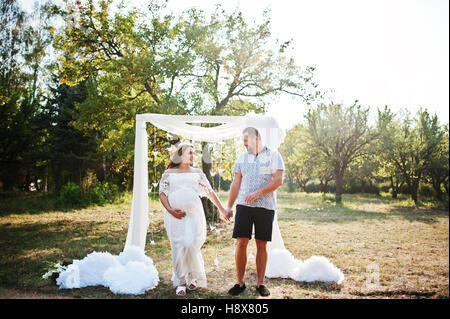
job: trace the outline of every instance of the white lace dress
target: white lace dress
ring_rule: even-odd
[[[204,263],[201,252],[201,248],[206,239],[206,221],[202,204],[200,197],[203,197],[214,191],[203,172],[187,173],[171,173],[165,172],[161,178],[159,188],[159,194],[164,193],[167,197],[171,208],[175,209],[179,209],[186,212],[186,216],[181,219],[174,218],[167,210],[164,210],[164,224],[170,241],[172,253],[173,274],[172,279],[174,286],[179,286],[190,282],[196,279],[198,287],[207,287],[206,272],[205,274]]]

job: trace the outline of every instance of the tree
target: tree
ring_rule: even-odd
[[[310,149],[314,149],[321,154],[328,165],[333,168],[334,177],[336,182],[336,204],[342,203],[343,183],[344,175],[350,164],[365,154],[370,143],[377,137],[377,133],[372,130],[368,123],[368,116],[369,108],[363,109],[356,101],[354,105],[346,107],[340,104],[331,104],[329,105],[321,104],[314,108],[310,108],[305,116],[307,128],[311,138],[310,143]]]
[[[285,139],[283,143],[280,147],[280,152],[283,156],[286,168],[286,172],[289,182],[289,191],[292,192],[294,182],[298,184],[301,189],[305,192],[306,185],[313,175],[313,172],[317,163],[314,158],[315,154],[311,150],[307,148],[308,133],[302,124],[298,124],[286,133]]]
[[[44,45],[35,34],[35,30],[27,24],[27,15],[21,10],[16,1],[10,0],[1,0],[0,5],[0,51],[0,116],[2,120],[0,124],[0,178],[4,189],[10,190],[17,187],[28,191],[31,178],[32,155],[28,150],[33,150],[35,145],[39,143],[39,137],[34,131],[33,119],[39,109],[42,98],[42,94],[37,85],[37,79],[39,72],[39,67],[43,56],[42,49]]]
[[[42,160],[46,161],[48,169],[51,174],[52,187],[55,191],[59,192],[63,184],[70,181],[80,184],[85,176],[88,169],[96,170],[101,180],[104,174],[100,174],[102,161],[101,156],[96,152],[98,140],[98,136],[94,135],[87,136],[81,131],[74,128],[71,124],[77,112],[74,104],[82,102],[86,99],[87,94],[86,81],[78,83],[76,86],[68,86],[64,84],[59,84],[59,79],[54,77],[54,87],[50,87],[49,97],[40,116],[41,129],[45,130],[46,135],[45,146],[41,156]]]
[[[26,77],[20,68],[19,61],[24,49],[22,44],[23,40],[25,13],[21,10],[15,1],[10,1],[2,0],[0,3],[0,23],[2,27],[0,31],[0,116],[2,120],[0,123],[0,161],[1,165],[0,178],[5,189],[12,189],[17,178],[13,173],[17,173],[20,162],[20,154],[23,148],[25,141],[23,137],[26,130],[27,129],[23,122],[24,112],[20,109],[28,104],[21,104],[21,98],[26,92]]]
[[[290,94],[301,98],[305,101],[310,101],[320,96],[320,92],[316,89],[318,85],[313,78],[315,68],[311,66],[302,68],[297,65],[292,57],[288,57],[286,53],[291,41],[287,41],[279,45],[275,51],[270,48],[274,45],[270,42],[270,17],[264,12],[265,21],[255,26],[248,25],[239,11],[229,14],[218,6],[216,11],[211,17],[210,21],[202,22],[205,26],[203,36],[195,46],[196,53],[200,56],[200,62],[195,65],[194,76],[201,80],[194,82],[194,87],[203,90],[204,94],[202,98],[205,112],[212,115],[227,114],[229,102],[238,99],[245,101],[250,101],[262,108],[267,101],[266,97],[274,96],[282,94]]]
[[[401,174],[401,177],[408,186],[409,192],[416,205],[418,202],[418,192],[419,184],[425,177],[426,172],[430,168],[434,154],[438,151],[444,135],[444,132],[439,125],[437,115],[431,116],[426,110],[420,109],[413,119],[406,109],[397,120],[395,116],[386,106],[384,112],[379,112],[379,120],[378,129],[381,133],[381,139],[386,161],[395,167],[395,171]]]
[[[374,156],[377,160],[379,164],[379,168],[376,175],[382,178],[386,178],[390,181],[392,193],[392,197],[396,198],[406,180],[404,178],[400,167],[396,164],[395,160],[397,156],[396,149],[401,146],[400,143],[401,138],[400,129],[400,123],[393,112],[386,105],[383,110],[378,109],[377,126],[377,130],[379,134],[379,141],[375,145],[375,152]]]
[[[449,165],[449,141],[448,124],[443,129],[444,133],[434,152],[433,152],[431,156],[429,165],[426,174],[430,180],[436,195],[436,198],[441,201],[443,200],[443,193],[441,187],[442,184],[446,190],[448,196]]]
[[[371,144],[371,147],[368,147],[366,153],[355,160],[348,166],[348,171],[345,176],[344,181],[344,189],[351,193],[366,193],[379,194],[378,186],[377,188],[376,184],[377,178],[376,173],[378,170],[378,166],[379,164],[374,155],[374,147],[375,142]]]

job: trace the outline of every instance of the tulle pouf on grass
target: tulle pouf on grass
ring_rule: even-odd
[[[93,252],[89,254],[81,260],[76,260],[64,270],[60,274],[56,281],[57,285],[62,289],[67,289],[80,288],[90,286],[103,286],[107,287],[115,294],[132,294],[134,295],[143,294],[148,290],[153,289],[158,285],[159,279],[158,272],[151,258],[145,255],[144,250],[134,246],[130,246],[118,255],[113,255],[108,252]]]

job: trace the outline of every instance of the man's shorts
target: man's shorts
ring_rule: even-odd
[[[236,210],[233,234],[232,237],[235,238],[242,237],[251,239],[252,235],[253,223],[255,226],[255,239],[267,241],[271,241],[272,235],[272,228],[274,217],[274,210],[270,210],[265,208],[257,207],[251,207],[243,205],[236,205]]]

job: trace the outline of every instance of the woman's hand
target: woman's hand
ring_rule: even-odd
[[[221,207],[220,211],[223,216],[225,220],[230,221],[230,217],[232,217],[232,209],[226,208],[228,209],[226,209],[222,207]]]
[[[183,211],[179,209],[172,209],[167,211],[173,216],[178,219],[181,219],[186,216],[186,213]]]

